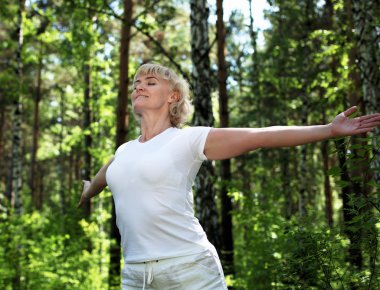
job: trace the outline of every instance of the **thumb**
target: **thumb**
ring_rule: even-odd
[[[354,106],[350,108],[343,112],[344,116],[347,117],[348,117],[357,111],[357,106]]]

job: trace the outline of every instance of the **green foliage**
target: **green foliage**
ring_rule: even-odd
[[[25,214],[20,218],[13,216],[0,224],[0,242],[3,246],[0,252],[0,288],[10,290],[16,267],[20,267],[22,289],[103,289],[107,279],[107,263],[103,258],[109,246],[105,238],[105,232],[99,232],[99,224],[95,221],[90,223],[70,218],[63,218],[56,214],[47,215],[43,213],[33,212],[29,214]],[[75,227],[65,230],[65,225],[69,224]]]

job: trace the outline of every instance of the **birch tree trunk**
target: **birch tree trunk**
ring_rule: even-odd
[[[191,26],[191,55],[193,66],[192,74],[194,114],[193,119],[194,126],[213,126],[214,120],[212,111],[210,70],[208,28],[208,18],[209,12],[206,0],[190,0],[191,12],[190,18]],[[220,235],[218,221],[218,215],[215,200],[215,189],[213,185],[215,181],[215,175],[213,166],[211,162],[205,161],[202,166],[195,181],[195,208],[196,214],[206,233],[210,241],[218,249],[220,249]]]
[[[351,2],[354,25],[354,29],[356,38],[358,53],[358,64],[360,71],[360,75],[362,83],[362,88],[366,113],[371,114],[379,111],[380,105],[380,51],[379,47],[380,41],[380,35],[379,31],[380,27],[376,26],[375,17],[379,16],[375,14],[380,10],[380,2],[373,0],[356,0]],[[374,159],[373,157],[374,176],[376,183],[380,186],[380,161],[379,138],[373,138],[373,149]],[[378,136],[380,132],[379,127],[373,132]]]
[[[19,0],[19,4],[17,28],[17,32],[18,44],[16,54],[17,63],[16,72],[19,83],[18,95],[15,99],[13,106],[12,133],[13,131],[12,140],[12,148],[11,171],[12,176],[11,191],[11,204],[13,205],[16,215],[21,215],[22,209],[22,200],[21,196],[22,180],[22,150],[21,146],[22,136],[22,130],[21,126],[22,122],[22,99],[23,69],[22,60],[23,38],[23,15],[25,8],[25,0]]]
[[[124,13],[121,31],[120,57],[119,72],[119,88],[118,93],[117,116],[116,148],[127,141],[128,133],[129,116],[128,111],[128,94],[129,82],[128,75],[130,36],[131,38],[131,26],[133,6],[133,0],[124,0]],[[110,254],[109,283],[110,288],[120,285],[120,258],[121,246],[120,248],[121,239],[119,231],[116,224],[116,215],[114,202],[112,199],[112,213],[110,239],[111,239]]]
[[[25,0],[19,0],[17,27],[17,32],[16,34],[18,43],[16,53],[16,74],[18,78],[18,91],[14,101],[13,107],[12,130],[12,145],[11,168],[11,204],[14,208],[14,212],[16,216],[21,216],[22,212],[22,198],[21,194],[22,186],[22,129],[22,105],[23,83],[23,65],[22,61],[23,39],[23,16],[25,9]],[[12,289],[17,290],[22,289],[21,282],[22,271],[20,263],[20,252],[21,245],[18,240],[16,245],[14,245],[15,249],[15,256],[13,262],[14,268],[14,272],[12,280]]]
[[[360,72],[361,86],[363,93],[363,111],[368,114],[378,112],[380,107],[380,51],[379,47],[380,41],[380,32],[378,13],[380,10],[380,5],[379,1],[368,0],[347,0],[346,4],[349,11],[349,20],[348,37],[353,38],[351,34],[353,29],[356,40],[356,47],[352,48],[350,55],[350,62],[353,63],[353,59],[358,60],[358,65]],[[377,267],[376,262],[378,254],[378,231],[374,224],[369,222],[375,218],[372,211],[372,204],[368,202],[364,210],[364,219],[368,226],[364,228],[363,236],[367,238],[364,244],[365,248],[369,253],[369,263],[370,273],[368,287],[373,288],[377,274]],[[374,131],[374,137],[372,142],[373,154],[372,164],[373,166],[373,178],[377,185],[380,185],[380,147],[379,137],[380,129],[377,127]],[[362,187],[365,201],[370,197],[371,190],[367,185],[370,174],[364,174]],[[369,172],[368,163],[362,163],[361,166],[357,171],[364,172]],[[354,84],[359,85],[358,76],[350,76],[356,78]],[[356,95],[350,97],[356,101]]]

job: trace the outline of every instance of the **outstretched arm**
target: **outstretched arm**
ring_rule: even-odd
[[[207,138],[204,152],[208,159],[213,160],[219,160],[234,157],[258,148],[267,148],[288,147],[306,144],[324,140],[329,138],[347,136],[368,132],[380,125],[380,114],[368,115],[350,119],[349,116],[353,114],[358,108],[353,107],[336,116],[330,124],[309,126],[279,126],[259,128],[213,128],[210,132]]]
[[[103,166],[98,172],[91,182],[87,180],[83,180],[84,184],[83,186],[83,190],[79,203],[78,202],[78,207],[82,206],[83,204],[93,197],[97,195],[107,186],[106,177],[106,172],[108,167],[112,162],[115,158],[111,158],[108,163]]]

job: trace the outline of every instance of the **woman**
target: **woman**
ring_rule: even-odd
[[[123,144],[117,149],[114,156],[97,174],[92,182],[84,181],[84,187],[79,206],[102,191],[108,185],[112,192],[115,203],[118,227],[120,231],[125,264],[122,273],[122,289],[227,289],[221,265],[215,249],[209,242],[193,211],[193,198],[191,186],[203,160],[218,160],[230,158],[258,148],[270,148],[294,146],[318,141],[334,137],[347,136],[371,131],[376,126],[380,125],[380,114],[348,119],[356,110],[355,106],[340,114],[330,124],[311,126],[281,126],[262,128],[225,128],[191,127],[183,129],[178,128],[186,120],[189,109],[189,88],[187,83],[168,68],[154,64],[145,64],[138,69],[133,81],[132,104],[135,115],[140,120],[141,134],[137,139]]]

